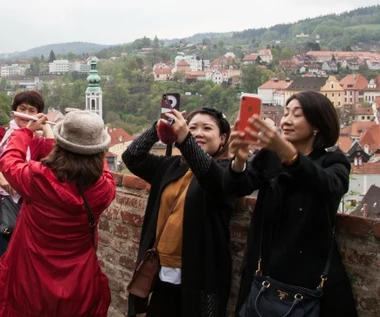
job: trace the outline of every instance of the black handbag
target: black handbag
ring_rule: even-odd
[[[0,209],[0,234],[6,238],[9,239],[11,236],[13,232],[16,222],[21,206],[21,204],[17,203],[14,202],[11,196],[7,195],[5,196],[1,196]]]
[[[327,261],[322,275],[320,276],[321,280],[317,288],[312,290],[299,286],[283,283],[267,276],[262,276],[261,265],[262,243],[264,218],[263,216],[261,231],[258,267],[253,278],[250,292],[242,307],[239,312],[239,317],[320,317],[320,300],[323,294],[323,287],[326,280],[334,251],[335,233],[334,228],[332,228],[331,243]]]
[[[322,295],[322,289],[312,290],[298,286],[282,283],[269,277],[255,275],[251,287],[250,293],[239,313],[240,317],[315,317],[320,317],[320,306],[319,301]]]

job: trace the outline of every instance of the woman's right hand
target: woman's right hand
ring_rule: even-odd
[[[250,142],[246,141],[244,138],[245,133],[238,130],[238,120],[236,120],[232,131],[230,136],[229,145],[229,151],[230,155],[234,156],[234,163],[232,169],[237,172],[242,171],[246,162],[248,158],[249,150],[249,146]]]
[[[16,193],[14,190],[10,185],[1,172],[0,173],[0,187],[4,189],[8,194],[13,195]]]
[[[47,121],[47,117],[46,115],[42,113],[38,113],[38,114],[34,116],[39,119],[36,121],[33,120],[29,121],[29,122],[26,127],[33,131],[34,132],[38,130],[41,130],[43,125],[45,124],[45,121]]]

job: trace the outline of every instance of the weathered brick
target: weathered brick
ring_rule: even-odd
[[[144,216],[140,215],[137,215],[133,213],[131,213],[127,211],[121,211],[121,218],[124,223],[127,223],[136,226],[141,227],[143,222]]]
[[[346,246],[341,246],[340,250],[343,258],[345,262],[353,263],[358,264],[365,267],[372,268],[376,268],[380,267],[380,256],[378,252],[369,251],[365,250],[367,249],[361,248],[357,245],[352,245],[348,247]]]
[[[123,182],[123,178],[124,174],[122,173],[115,172],[111,171],[111,175],[112,174],[116,184],[116,186],[122,186]]]
[[[128,269],[133,270],[135,269],[135,259],[133,259],[127,256],[120,256],[119,260],[119,264]]]
[[[109,317],[121,317],[126,316],[128,296],[127,287],[134,270],[144,212],[148,195],[146,183],[138,179],[128,176],[128,181],[123,182],[124,186],[130,182],[130,187],[117,187],[117,197],[108,209],[102,216],[99,226],[99,242],[98,255],[102,269],[109,278],[111,289],[112,299]],[[380,317],[380,251],[380,221],[377,220],[338,214],[337,219],[337,236],[338,246],[341,251],[343,260],[350,278],[360,317]],[[249,231],[250,218],[256,201],[255,197],[245,197],[238,202],[231,220],[231,240],[230,247],[232,258],[232,284],[231,295],[228,306],[227,317],[234,317],[234,310],[240,282],[240,270],[246,243],[246,237]]]
[[[125,209],[129,207],[132,207],[138,211],[144,211],[146,207],[146,199],[141,199],[143,198],[135,196],[133,195],[126,194],[122,195],[118,195],[116,198],[116,202],[118,203]]]
[[[373,219],[366,218],[340,214],[337,218],[336,225],[337,231],[354,235],[361,236],[367,236],[371,233],[374,223]]]
[[[138,189],[143,190],[150,190],[150,185],[140,178],[139,178],[135,176],[128,175],[124,175],[123,180],[123,186],[126,187]]]
[[[380,222],[377,222],[374,227],[374,236],[378,239],[380,239]]]
[[[100,230],[109,231],[109,220],[105,218],[101,218],[99,222],[99,228]]]

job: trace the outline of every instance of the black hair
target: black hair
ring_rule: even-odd
[[[42,96],[39,92],[35,90],[30,90],[32,91],[25,91],[17,93],[14,97],[12,105],[12,110],[15,111],[19,105],[24,104],[24,103],[34,107],[37,109],[38,113],[42,113],[44,109],[45,106],[44,101]]]
[[[217,125],[220,131],[220,135],[226,134],[226,140],[224,146],[219,149],[217,153],[215,153],[213,157],[216,158],[228,157],[228,141],[230,136],[231,130],[231,129],[230,125],[225,116],[222,112],[214,108],[208,107],[203,107],[203,108],[196,110],[192,111],[187,117],[187,121],[188,123],[192,120],[195,115],[200,114],[206,114],[214,118]]]
[[[286,105],[288,105],[294,99],[300,103],[304,116],[309,123],[317,129],[317,133],[314,142],[313,149],[329,148],[335,145],[339,137],[340,131],[339,120],[337,112],[331,101],[325,96],[320,93],[312,91],[305,91],[293,95],[287,100]]]

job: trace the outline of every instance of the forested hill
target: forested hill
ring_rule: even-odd
[[[37,57],[41,57],[41,55],[48,57],[52,49],[55,54],[60,54],[65,55],[71,52],[72,53],[78,55],[87,54],[92,55],[101,50],[109,47],[109,45],[104,45],[92,43],[84,42],[71,42],[68,43],[51,44],[33,48],[26,51],[20,52],[16,52],[8,54],[0,54],[0,58],[14,59],[19,58],[30,58],[35,56]]]
[[[200,39],[222,39],[226,45],[238,45],[247,44],[252,45],[254,42],[257,46],[270,45],[280,42],[292,46],[298,42],[307,38],[314,41],[318,37],[322,47],[329,49],[342,49],[348,46],[352,46],[364,43],[375,43],[380,41],[380,5],[360,8],[339,14],[331,14],[322,16],[315,18],[309,18],[292,23],[282,24],[278,24],[268,28],[250,29],[237,32],[221,33],[208,33],[196,34],[191,37],[182,39],[182,41],[195,42],[200,42]],[[303,33],[306,37],[296,37]]]

